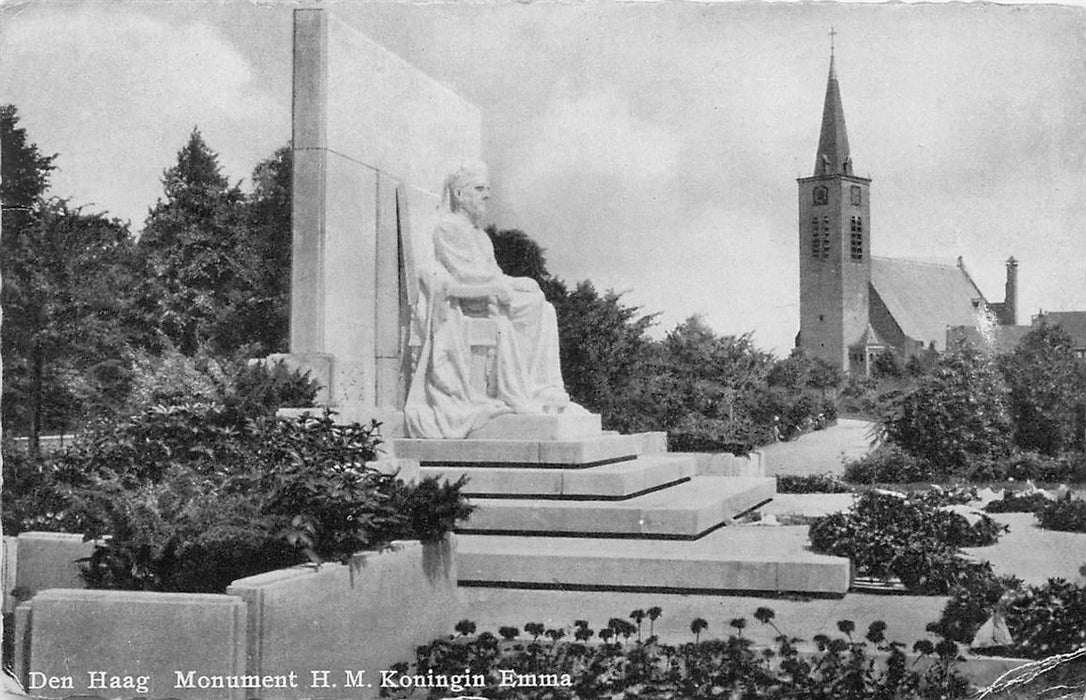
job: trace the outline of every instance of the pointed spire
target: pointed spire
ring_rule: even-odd
[[[814,175],[841,174],[851,175],[853,171],[848,142],[843,109],[835,68],[835,52],[834,39],[836,32],[831,29],[831,55],[820,137],[816,160]]]

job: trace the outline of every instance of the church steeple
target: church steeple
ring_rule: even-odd
[[[841,96],[835,69],[834,49],[831,42],[831,57],[823,113],[821,131],[815,165],[814,176],[833,175],[840,174],[853,175]],[[836,32],[831,31],[831,41]]]

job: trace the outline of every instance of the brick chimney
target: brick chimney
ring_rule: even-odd
[[[1004,325],[1016,325],[1017,321],[1017,286],[1018,264],[1017,260],[1012,256],[1006,262],[1006,271],[1005,294],[1003,308],[1003,318],[1002,320]]]

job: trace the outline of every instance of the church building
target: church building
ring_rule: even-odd
[[[798,179],[800,282],[800,330],[795,344],[810,357],[818,357],[851,374],[867,375],[875,357],[889,349],[903,361],[931,347],[940,352],[946,349],[948,329],[958,327],[984,328],[988,324],[1012,325],[1016,324],[1017,262],[1011,257],[1007,262],[1005,301],[989,304],[959,258],[956,263],[943,264],[871,256],[871,242],[874,229],[871,218],[870,179],[856,175],[849,147],[841,96],[832,53],[813,176]]]

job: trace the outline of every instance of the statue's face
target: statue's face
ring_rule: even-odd
[[[489,185],[485,178],[476,178],[466,182],[456,190],[458,208],[464,211],[474,224],[479,225],[486,212],[486,208],[490,193]]]

